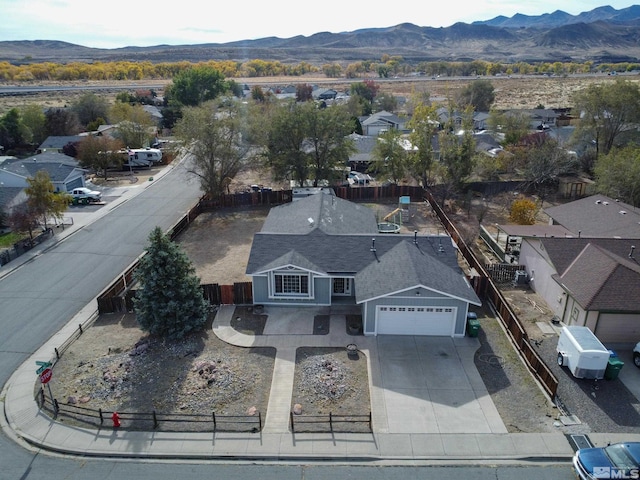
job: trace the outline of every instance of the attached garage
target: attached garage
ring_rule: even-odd
[[[636,314],[623,314],[601,313],[597,322],[594,334],[604,343],[628,343],[640,337],[640,315]]]
[[[420,335],[443,336],[453,336],[455,332],[456,314],[456,308],[450,307],[442,307],[380,305],[376,307],[376,318],[377,334],[402,335]]]

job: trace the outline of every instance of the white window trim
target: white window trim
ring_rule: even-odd
[[[269,272],[269,298],[278,299],[314,299],[313,284],[313,277],[311,273],[307,271],[292,269],[287,269],[283,270],[276,270]],[[302,277],[307,277],[308,293],[302,293],[298,294],[292,293],[276,293],[275,280],[276,275],[296,275]]]

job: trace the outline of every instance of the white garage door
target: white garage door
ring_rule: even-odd
[[[376,312],[377,334],[407,335],[453,336],[455,327],[456,309],[448,307],[426,307],[404,306],[378,306]]]

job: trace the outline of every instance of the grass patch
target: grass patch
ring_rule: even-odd
[[[14,232],[7,232],[9,233],[0,234],[0,248],[6,248],[13,247],[14,244],[20,240],[27,237],[27,236]]]

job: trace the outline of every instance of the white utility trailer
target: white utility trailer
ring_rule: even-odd
[[[558,355],[557,360],[559,366],[567,366],[575,378],[596,379],[603,379],[608,364],[611,352],[606,348],[589,328],[585,326],[564,326],[561,331],[557,346]]]

